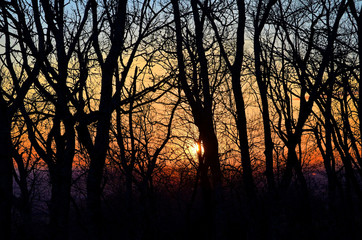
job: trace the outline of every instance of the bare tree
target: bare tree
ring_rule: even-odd
[[[350,3],[349,7],[350,7],[351,12],[357,26],[358,47],[358,53],[359,59],[361,62],[362,56],[362,8],[360,7],[359,11],[356,6],[355,1],[349,1]],[[358,105],[358,111],[360,130],[360,136],[362,136],[362,98],[359,98]],[[359,69],[359,76],[357,76],[359,82],[360,84],[361,80],[360,74],[362,73],[362,67],[360,64]],[[359,85],[358,97],[362,95],[362,89]]]
[[[290,15],[291,19],[287,18],[287,12],[292,9],[293,5],[285,3],[278,2],[279,12],[280,16],[279,23],[284,32],[281,34],[282,40],[280,52],[281,60],[281,70],[277,67],[276,71],[279,72],[274,76],[276,79],[274,88],[272,91],[273,103],[279,117],[279,121],[275,126],[279,136],[288,148],[288,156],[286,162],[286,167],[281,184],[286,188],[290,183],[294,169],[302,186],[305,196],[307,196],[307,185],[301,169],[301,164],[296,151],[296,147],[300,144],[305,125],[312,111],[314,103],[321,93],[321,89],[327,85],[329,81],[324,81],[324,74],[331,60],[331,52],[333,51],[339,25],[341,19],[346,10],[347,4],[343,1],[334,5],[338,10],[335,14],[335,20],[327,29],[328,33],[325,39],[325,45],[319,46],[315,42],[317,37],[322,37],[316,33],[315,29],[320,23],[321,18],[331,16],[330,6],[324,4],[307,6],[303,4],[299,5],[300,8],[295,10],[296,16]],[[305,27],[309,28],[306,37],[299,32],[303,29],[298,24],[298,14],[304,14],[304,9],[309,9],[313,13],[311,16],[311,24]],[[294,81],[287,80],[295,76],[300,89],[296,92],[293,88],[295,88]],[[297,115],[295,112],[295,108],[294,98],[298,98],[299,103]],[[306,45],[301,52],[298,44],[302,42]],[[291,71],[286,63],[289,63],[295,70]],[[316,52],[320,53],[318,59],[314,58]],[[319,64],[319,68],[314,68],[316,62]],[[317,11],[318,5],[322,10]],[[297,24],[294,27],[290,24]]]
[[[254,68],[257,82],[259,89],[262,106],[262,111],[264,131],[265,152],[266,170],[266,174],[269,190],[273,191],[275,187],[274,174],[273,161],[274,163],[273,154],[273,145],[271,129],[270,124],[269,103],[267,93],[269,73],[266,61],[266,56],[262,56],[261,36],[263,29],[266,24],[271,11],[273,7],[277,2],[276,0],[269,1],[265,1],[259,0],[257,3],[256,13],[253,14],[254,35],[253,38],[254,50],[255,64]]]
[[[78,131],[80,141],[87,149],[90,159],[90,163],[87,180],[87,203],[90,225],[91,237],[96,239],[101,238],[100,226],[101,224],[101,198],[102,190],[101,186],[104,166],[109,143],[109,133],[111,121],[111,115],[113,111],[112,100],[112,93],[113,89],[112,85],[119,58],[123,49],[125,27],[126,23],[126,15],[127,1],[111,2],[105,2],[102,7],[102,3],[92,0],[91,2],[92,30],[92,45],[99,65],[101,70],[101,86],[99,104],[99,109],[96,116],[97,125],[93,143],[88,129],[89,117],[85,117],[84,109],[80,109],[83,113],[79,115],[80,119]],[[100,42],[104,36],[102,34],[104,23],[107,23],[110,45],[108,53],[103,52],[103,47]]]
[[[52,236],[56,239],[66,239],[68,235],[68,219],[70,200],[70,191],[72,176],[72,166],[75,149],[75,121],[72,113],[71,106],[74,101],[73,89],[67,86],[72,83],[69,78],[69,65],[73,56],[76,45],[79,40],[87,19],[89,4],[74,5],[81,11],[69,12],[64,1],[56,1],[52,3],[45,1],[33,1],[29,2],[15,1],[11,3],[13,21],[19,32],[17,40],[29,49],[23,56],[26,60],[25,54],[33,57],[36,61],[37,71],[41,70],[41,75],[30,75],[35,86],[25,101],[21,103],[19,107],[27,127],[29,139],[39,155],[46,163],[49,169],[51,186],[50,223]],[[74,19],[67,18],[67,14],[74,14]],[[73,25],[68,25],[70,20],[74,20]],[[50,127],[49,131],[44,130],[44,127]],[[56,63],[52,58],[57,59]]]
[[[234,97],[236,112],[236,122],[237,126],[243,171],[243,177],[245,186],[249,197],[255,198],[255,186],[253,178],[250,153],[249,144],[249,140],[247,128],[246,106],[241,85],[241,71],[243,63],[244,53],[245,28],[246,20],[245,1],[236,1],[238,18],[237,18],[235,52],[228,54],[228,52],[224,46],[224,44],[231,44],[223,40],[224,36],[221,35],[217,27],[215,20],[215,12],[210,8],[205,10],[206,13],[211,22],[214,31],[220,48],[221,54],[231,75],[232,90]],[[231,59],[235,59],[233,63]],[[232,3],[231,6],[236,3]]]
[[[176,52],[178,68],[178,75],[179,85],[186,97],[188,103],[191,109],[193,120],[199,131],[199,144],[203,146],[204,150],[203,156],[199,158],[198,166],[200,174],[200,180],[206,212],[204,225],[205,224],[209,234],[213,234],[219,226],[215,221],[219,212],[222,190],[222,176],[219,158],[218,141],[215,129],[213,115],[213,94],[215,85],[211,85],[208,61],[204,44],[204,37],[205,12],[200,11],[197,1],[191,1],[191,13],[192,23],[194,26],[194,31],[182,24],[181,16],[185,13],[180,11],[179,1],[174,0],[172,2],[175,25],[176,45]],[[189,71],[185,64],[184,45],[188,54],[191,67]],[[207,1],[201,5],[207,6]],[[211,177],[209,177],[209,168],[211,172]],[[185,31],[186,36],[182,35]]]
[[[164,26],[164,21],[156,22],[165,7],[161,6],[159,10],[155,11],[158,7],[157,1],[132,2],[132,8],[127,10],[127,1],[119,1],[103,2],[91,1],[92,21],[92,45],[94,62],[99,67],[100,85],[99,98],[95,101],[87,88],[87,84],[83,86],[86,97],[82,101],[88,102],[96,102],[95,106],[91,104],[83,106],[78,116],[79,122],[77,129],[80,143],[86,148],[90,158],[90,163],[87,180],[87,203],[89,215],[92,237],[100,238],[102,221],[101,207],[102,185],[103,172],[109,148],[111,125],[118,124],[116,129],[120,130],[121,112],[123,115],[123,108],[130,104],[132,109],[135,101],[163,86],[167,79],[150,79],[151,84],[146,87],[138,89],[138,78],[137,68],[135,62],[137,58],[145,62],[145,71],[152,63],[154,55],[147,44],[146,39],[151,36]],[[124,96],[130,82],[133,94]],[[133,81],[128,81],[134,76],[128,76],[135,67],[135,75]],[[89,56],[84,58],[86,67],[91,60]],[[116,109],[116,121],[112,123],[112,115]],[[123,132],[118,131],[118,138],[122,139]],[[155,97],[149,101],[150,103],[159,97]],[[129,112],[132,117],[133,109]],[[144,104],[148,103],[145,99]],[[96,126],[92,126],[96,122]]]
[[[15,18],[12,14],[17,12],[17,5],[13,3],[5,2],[0,4],[0,22],[1,26],[0,35],[4,52],[1,53],[0,60],[2,64],[0,78],[0,107],[1,115],[0,132],[1,136],[0,145],[1,150],[0,157],[0,183],[0,230],[6,239],[11,239],[11,226],[12,228],[11,214],[13,191],[13,178],[12,174],[13,164],[12,159],[16,154],[12,141],[11,126],[13,119],[25,97],[31,85],[39,73],[39,66],[37,61],[29,55],[30,50],[26,44],[26,40],[22,37],[23,27],[28,28],[32,28],[33,22],[26,22],[21,18]]]

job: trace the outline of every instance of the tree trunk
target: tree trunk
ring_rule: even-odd
[[[69,239],[69,217],[71,194],[72,170],[72,164],[74,159],[75,149],[75,131],[73,121],[65,116],[71,116],[64,108],[63,111],[59,110],[57,111],[65,114],[64,115],[65,120],[63,121],[65,130],[64,135],[61,135],[60,121],[56,119],[54,121],[54,126],[55,130],[54,141],[56,144],[56,155],[55,153],[56,161],[54,162],[48,160],[49,171],[52,188],[51,192],[50,213],[50,227],[52,239]]]
[[[232,81],[233,91],[235,100],[237,117],[236,122],[239,135],[239,139],[242,165],[243,169],[243,179],[247,195],[251,198],[255,198],[256,193],[255,192],[255,186],[253,178],[249,148],[249,143],[247,129],[247,123],[245,109],[245,105],[241,87],[240,82],[240,78],[233,76]]]
[[[332,105],[331,104],[331,97],[333,86],[332,82],[328,89],[326,106],[325,119],[325,144],[326,144],[325,148],[326,148],[324,161],[324,165],[326,170],[328,181],[328,190],[329,202],[334,203],[336,191],[337,183],[337,177],[335,171],[332,143],[332,130],[333,130],[331,122],[332,115],[331,110]]]
[[[282,187],[285,191],[288,188],[291,182],[293,174],[293,168],[301,185],[302,191],[303,196],[307,197],[308,195],[308,189],[305,177],[304,177],[301,164],[297,156],[296,150],[295,149],[297,145],[296,143],[290,143],[286,145],[288,149],[288,154],[286,162],[286,168],[283,176],[282,183]]]
[[[19,187],[21,194],[19,198],[13,197],[13,207],[18,209],[21,217],[21,221],[17,230],[19,236],[25,236],[30,235],[32,231],[31,227],[32,219],[32,209],[30,196],[30,192],[28,186],[28,177],[29,171],[24,164],[23,156],[19,154],[16,148],[12,145],[13,157],[16,162],[17,167],[14,179]],[[28,163],[30,157],[28,157],[26,164]]]
[[[51,238],[60,240],[69,238],[69,219],[70,201],[71,179],[72,172],[71,168],[65,166],[60,169],[58,169],[54,172],[51,171],[53,176],[51,178],[52,189],[51,193],[52,193],[50,205],[50,222]]]
[[[263,124],[264,134],[265,152],[264,152],[266,164],[266,176],[269,190],[272,191],[275,189],[275,185],[273,167],[273,152],[274,144],[271,137],[270,119],[269,114],[269,106],[267,96],[266,84],[262,81],[261,77],[257,77],[260,94],[260,96],[262,104],[262,112]],[[255,62],[257,68],[257,62],[261,62],[257,61]],[[257,74],[260,70],[256,70]]]
[[[87,179],[87,205],[89,217],[90,225],[90,229],[91,237],[94,237],[94,239],[101,239],[102,233],[102,209],[101,205],[102,187],[101,189],[104,168],[107,152],[109,140],[110,114],[102,113],[104,115],[98,123],[97,134],[95,141],[95,145],[93,151],[90,155],[91,159]]]
[[[89,224],[91,237],[95,239],[101,239],[102,233],[102,214],[101,201],[102,191],[101,187],[103,172],[105,161],[105,157],[101,156],[104,154],[97,154],[97,156],[91,159],[87,180],[87,205],[89,217]]]
[[[218,143],[212,122],[211,120],[209,124],[205,124],[200,128],[200,137],[204,151],[203,155],[199,159],[200,178],[200,182],[204,204],[204,219],[202,228],[209,234],[208,239],[217,239],[223,235],[223,230],[222,226],[225,220],[223,214],[223,199],[222,176],[218,153]],[[210,176],[209,169],[211,173],[211,179]]]
[[[212,119],[208,119],[204,122],[209,122],[208,124],[206,123],[199,127],[200,131],[200,139],[202,140],[202,144],[204,149],[204,153],[203,158],[205,162],[207,170],[209,166],[210,167],[211,173],[211,179],[212,187],[215,188],[220,185],[222,184],[222,175],[219,158],[218,147],[218,142],[214,129],[212,121]]]
[[[11,232],[12,222],[11,215],[13,187],[13,182],[12,173],[13,169],[11,153],[10,148],[11,150],[11,130],[10,123],[7,112],[7,107],[4,102],[0,99],[0,161],[0,233],[4,240],[11,239]]]

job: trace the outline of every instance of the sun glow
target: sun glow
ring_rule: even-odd
[[[193,146],[192,147],[192,152],[196,155],[200,156],[204,155],[204,148],[201,142],[195,142]]]

